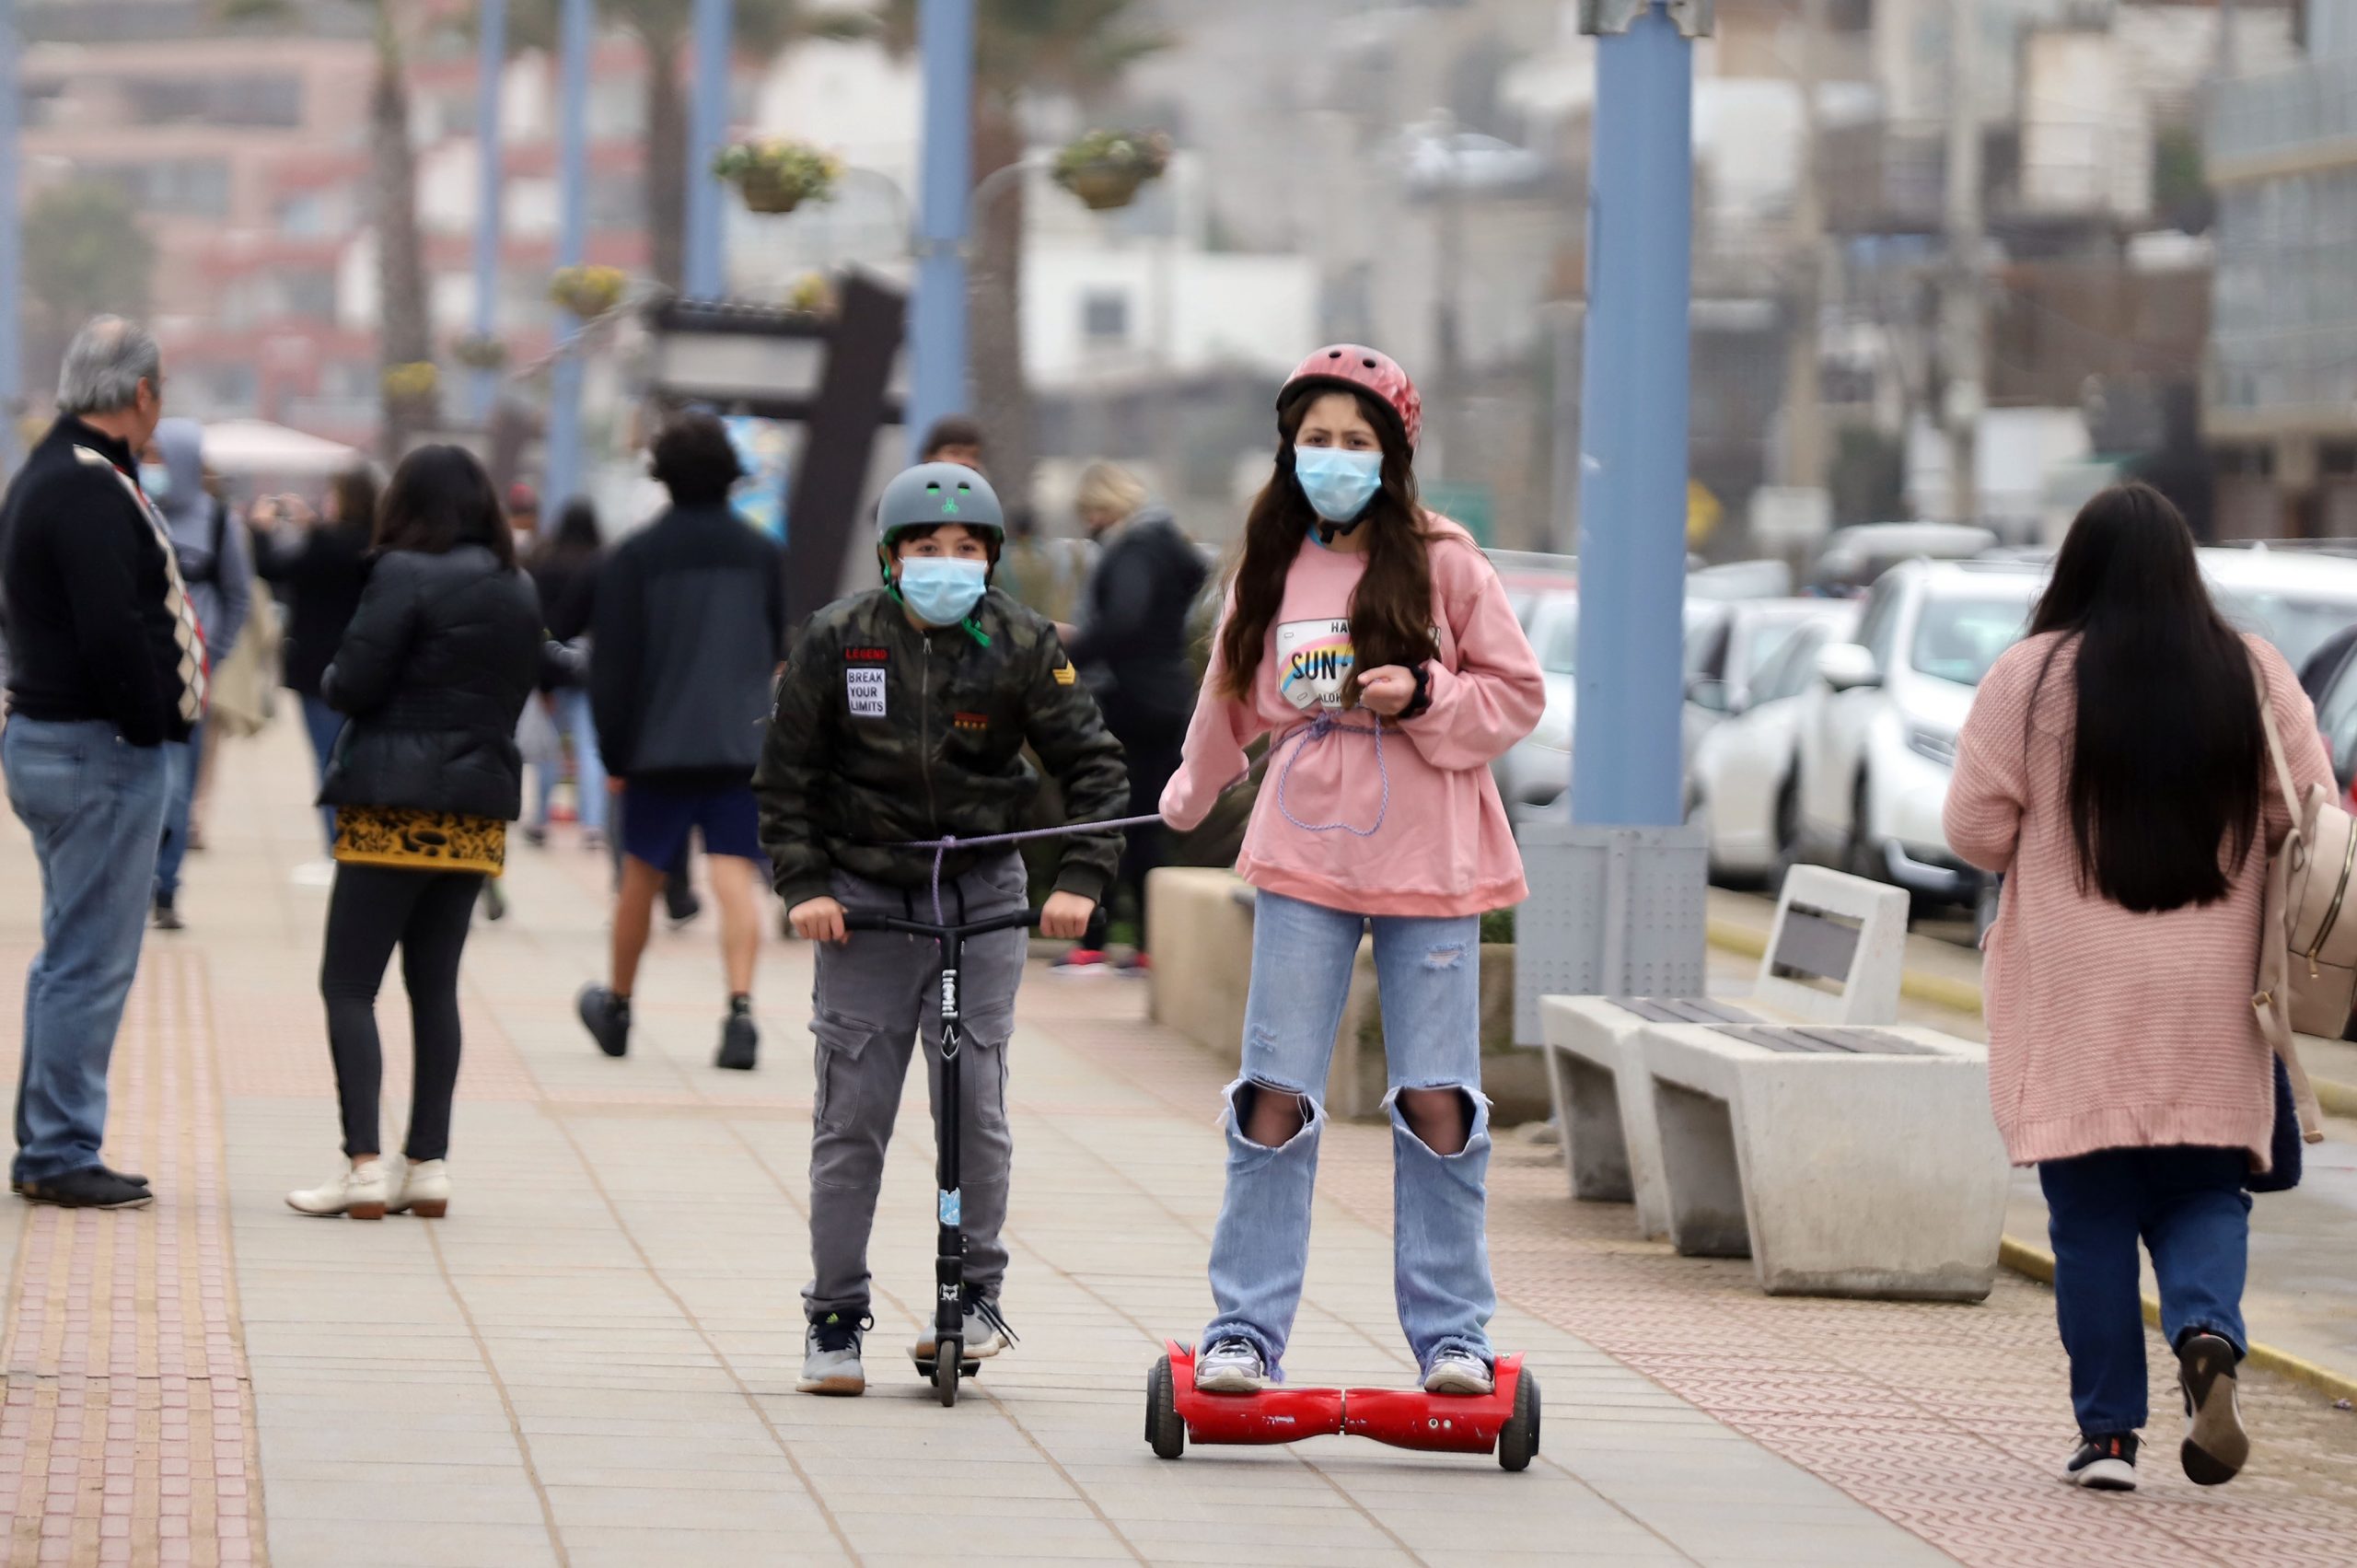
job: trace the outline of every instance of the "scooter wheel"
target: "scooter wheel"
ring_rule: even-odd
[[[1497,1450],[1498,1462],[1503,1469],[1511,1473],[1525,1470],[1540,1449],[1541,1394],[1535,1375],[1526,1366],[1518,1375],[1514,1413],[1500,1430]]]
[[[932,1379],[939,1400],[944,1407],[954,1407],[958,1400],[962,1343],[958,1339],[944,1337],[937,1344]]]
[[[1149,1373],[1146,1407],[1145,1438],[1157,1457],[1167,1461],[1182,1458],[1186,1441],[1185,1424],[1176,1411],[1174,1377],[1168,1355],[1159,1358]]]

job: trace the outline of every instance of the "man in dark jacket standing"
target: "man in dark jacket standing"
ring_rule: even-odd
[[[1151,503],[1144,484],[1123,468],[1100,461],[1085,470],[1075,492],[1075,507],[1102,553],[1083,592],[1080,625],[1065,636],[1066,651],[1097,697],[1108,727],[1125,749],[1133,814],[1152,813],[1178,765],[1198,685],[1188,651],[1188,621],[1210,568],[1167,508]],[[1115,885],[1081,945],[1057,962],[1060,973],[1102,968],[1108,915],[1119,891],[1126,889],[1134,903],[1142,953],[1130,969],[1144,968],[1145,879],[1163,858],[1165,834],[1159,826],[1130,830]]]
[[[758,1039],[750,1005],[765,859],[751,786],[787,631],[782,552],[733,513],[727,496],[743,471],[725,428],[710,414],[688,414],[673,420],[655,440],[652,472],[672,496],[669,510],[614,551],[598,575],[594,614],[591,702],[600,750],[621,798],[620,838],[625,862],[613,925],[611,984],[586,987],[577,1003],[581,1017],[600,1048],[613,1057],[627,1051],[633,989],[668,867],[680,859],[691,832],[701,837],[722,914],[721,934],[729,999],[716,1064],[742,1071],[756,1065]]]
[[[0,736],[10,804],[29,832],[43,878],[43,947],[30,967],[15,1128],[14,1187],[26,1200],[77,1207],[131,1208],[153,1202],[145,1179],[113,1172],[101,1164],[110,1056],[139,956],[170,782],[166,744],[184,741],[203,713],[204,645],[162,520],[139,487],[137,459],[162,412],[159,352],[150,335],[122,319],[103,316],[84,326],[65,353],[57,419],[0,501],[0,587],[9,606],[11,720]]]

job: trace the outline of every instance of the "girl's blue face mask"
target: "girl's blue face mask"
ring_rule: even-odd
[[[170,499],[171,488],[170,470],[166,465],[153,463],[141,464],[140,478],[141,487],[152,502],[160,505]]]
[[[983,561],[937,557],[904,557],[898,564],[899,593],[911,610],[928,626],[943,628],[959,625],[968,619],[987,590],[987,563]]]
[[[1381,485],[1382,452],[1295,446],[1294,452],[1295,472],[1303,494],[1318,515],[1330,524],[1347,524],[1355,521],[1364,511]]]

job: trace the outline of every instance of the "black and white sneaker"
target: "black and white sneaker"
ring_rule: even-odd
[[[2220,1336],[2203,1331],[2187,1335],[2177,1351],[2188,1424],[2179,1453],[2186,1476],[2200,1486],[2217,1486],[2234,1479],[2247,1461],[2252,1445],[2239,1417],[2236,1354],[2232,1344]]]
[[[2140,1441],[2133,1433],[2086,1436],[2066,1466],[2062,1480],[2071,1484],[2090,1490],[2114,1492],[2133,1492],[2137,1486],[2135,1464]]]
[[[749,1014],[732,1011],[725,1020],[715,1063],[720,1068],[734,1071],[751,1071],[756,1067],[758,1060],[759,1034],[757,1026]]]

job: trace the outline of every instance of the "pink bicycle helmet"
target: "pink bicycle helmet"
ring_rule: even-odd
[[[1281,408],[1303,387],[1326,386],[1371,393],[1394,412],[1411,449],[1420,440],[1422,412],[1421,397],[1412,380],[1397,362],[1376,350],[1355,344],[1337,344],[1322,348],[1310,354],[1286,380],[1277,400]]]

